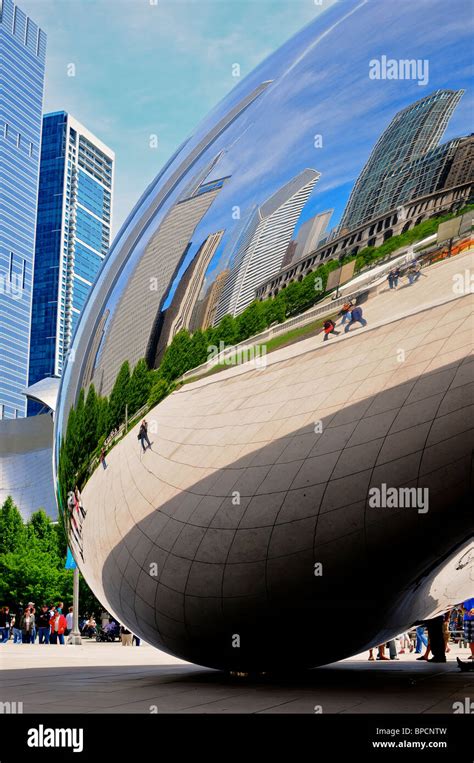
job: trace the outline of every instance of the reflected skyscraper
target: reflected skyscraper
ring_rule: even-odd
[[[350,229],[410,200],[433,191],[443,182],[445,169],[449,169],[449,164],[459,143],[459,138],[439,146],[438,145],[452,114],[463,94],[464,90],[439,90],[411,104],[396,114],[377,142],[352,191],[340,224],[340,229]]]
[[[334,210],[328,210],[318,214],[303,223],[298,232],[296,239],[296,247],[292,259],[293,261],[301,258],[305,256],[310,252],[314,251],[325,234],[328,224]]]
[[[103,395],[110,393],[124,357],[128,359],[131,368],[144,356],[152,366],[158,349],[160,334],[163,326],[162,305],[172,283],[190,248],[194,231],[222,189],[227,179],[223,178],[199,185],[188,198],[180,198],[167,214],[157,232],[152,236],[138,265],[128,282],[117,311],[106,330],[104,352],[100,350],[93,379],[97,390]],[[130,331],[131,322],[135,330]]]
[[[87,297],[110,246],[111,238],[114,152],[69,114],[62,111],[44,116],[40,168],[34,287],[33,297],[29,385],[48,376],[60,376],[76,325]],[[37,404],[29,403],[28,412],[33,414],[38,408]]]
[[[316,170],[306,169],[272,195],[265,203],[254,210],[243,232],[232,259],[231,272],[223,290],[214,320],[215,324],[226,314],[239,315],[255,298],[255,288],[263,281],[270,277],[279,270],[291,239],[296,224],[303,208],[320,176]]]
[[[46,46],[46,34],[11,0],[1,0],[0,5],[0,55],[1,77],[0,100],[0,418],[16,418],[26,416],[26,398],[23,393],[28,384],[28,371],[34,260],[39,157],[41,138],[41,124]]]
[[[203,284],[206,271],[217,250],[224,233],[223,229],[208,236],[187,268],[178,285],[171,303],[162,316],[162,325],[160,326],[158,344],[153,366],[158,367],[164,351],[178,332],[184,329],[193,331],[192,319],[199,295]]]

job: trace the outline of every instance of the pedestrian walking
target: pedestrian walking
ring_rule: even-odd
[[[9,606],[3,606],[0,610],[0,636],[1,638],[0,643],[7,643],[10,637],[10,633],[11,623],[12,618],[10,614]]]
[[[323,325],[324,335],[323,341],[327,341],[328,339],[331,334],[338,335],[341,333],[339,331],[335,331],[335,324],[333,320],[329,319],[325,321]]]
[[[407,275],[409,284],[411,285],[419,279],[421,275],[421,265],[416,261],[410,265],[407,271]]]
[[[350,320],[350,313],[353,306],[353,303],[350,301],[344,304],[341,310],[338,315],[338,316],[342,316],[341,325],[344,325],[346,321]]]
[[[39,613],[37,619],[38,634],[39,644],[50,644],[50,617],[49,608],[47,604],[43,604]]]
[[[393,270],[390,270],[390,271],[387,276],[387,280],[389,285],[389,288],[393,290],[394,286],[393,280],[394,282]]]
[[[425,635],[425,625],[419,625],[416,629],[416,637],[415,654],[422,654],[422,646],[427,647],[428,641]]]
[[[363,312],[361,306],[357,306],[352,309],[350,316],[350,320],[344,329],[346,334],[350,329],[353,324],[359,322],[364,328],[367,324],[367,321],[363,317]]]
[[[101,463],[104,470],[107,468],[106,457],[105,458],[106,454],[105,449],[106,448],[102,447],[99,458],[100,463]]]
[[[400,276],[400,269],[397,267],[392,270],[393,284],[393,288],[397,289],[398,285],[398,281]]]
[[[147,447],[151,448],[151,443],[148,436],[148,422],[144,419],[141,423],[139,430],[138,437],[142,446],[143,452],[146,452],[145,442],[147,443]]]

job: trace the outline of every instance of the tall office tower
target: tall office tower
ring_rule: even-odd
[[[195,189],[190,197],[179,199],[166,214],[156,232],[152,235],[136,268],[128,279],[116,311],[105,330],[103,347],[99,347],[95,363],[93,379],[96,390],[103,395],[109,395],[112,389],[124,358],[128,358],[131,370],[140,359],[145,357],[150,366],[154,364],[164,320],[162,306],[166,299],[169,284],[173,283],[190,248],[194,231],[212,205],[228,178],[223,178],[203,183]]]
[[[218,274],[213,282],[208,289],[204,299],[202,313],[202,318],[198,327],[204,330],[213,325],[218,304],[224,287],[230,272],[227,268]]]
[[[419,100],[397,113],[379,139],[354,186],[340,224],[340,229],[350,229],[408,201],[436,189],[437,183],[442,182],[449,145],[437,146],[464,91],[439,90]]]
[[[17,418],[26,416],[26,398],[23,393],[28,385],[28,372],[34,259],[39,157],[41,140],[41,123],[46,45],[46,34],[11,0],[0,0],[0,274],[0,418]]]
[[[300,259],[316,249],[319,243],[325,234],[330,219],[334,210],[332,209],[318,214],[306,221],[299,229],[296,239],[296,250],[293,256],[292,261]]]
[[[306,169],[281,188],[261,206],[256,208],[250,216],[231,259],[231,272],[223,290],[213,323],[218,323],[225,314],[239,315],[255,298],[255,289],[259,284],[279,271],[300,214],[316,183],[320,176],[320,172],[310,169]]]
[[[114,153],[68,113],[61,111],[43,116],[43,127],[40,169],[32,318],[29,385],[49,376],[60,376],[80,314],[110,245],[114,165]],[[30,402],[28,409],[29,414],[37,412],[38,405]]]
[[[153,365],[157,368],[167,347],[178,332],[184,329],[190,330],[194,311],[201,291],[207,269],[219,246],[225,230],[221,230],[208,236],[182,275],[171,302],[164,312]]]

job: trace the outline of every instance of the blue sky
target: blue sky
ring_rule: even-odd
[[[198,123],[240,80],[232,76],[232,65],[237,62],[241,68],[241,79],[299,29],[316,17],[322,8],[312,0],[157,0],[157,5],[151,5],[149,0],[17,0],[19,4],[48,34],[44,111],[67,110],[116,152],[116,174],[114,216],[115,233],[145,188],[177,146],[191,133]],[[158,134],[158,149],[149,148],[151,134]],[[76,77],[67,77],[67,65],[75,63]],[[332,3],[324,0],[324,8]]]

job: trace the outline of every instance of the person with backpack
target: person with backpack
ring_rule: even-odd
[[[329,339],[329,335],[331,334],[338,335],[341,333],[337,331],[335,331],[335,324],[333,320],[329,319],[325,321],[323,325],[324,335],[323,341],[327,341]]]
[[[363,312],[361,306],[357,306],[352,309],[350,316],[350,320],[345,329],[345,333],[347,333],[353,324],[357,322],[361,324],[364,328],[367,324],[367,321],[363,317]]]

